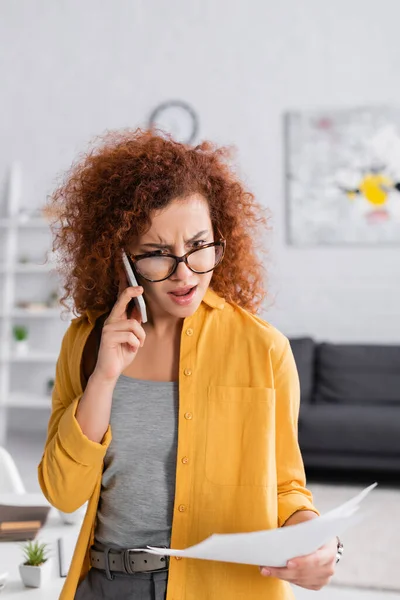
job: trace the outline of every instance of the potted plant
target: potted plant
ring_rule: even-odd
[[[51,308],[55,308],[59,306],[59,295],[57,290],[53,290],[49,295],[48,297],[47,306]]]
[[[48,544],[37,541],[28,541],[23,546],[23,551],[25,559],[25,562],[19,565],[19,570],[22,581],[26,587],[33,587],[37,588],[42,586],[50,578],[52,565],[52,559],[47,555]]]
[[[54,388],[55,382],[54,378],[49,378],[46,382],[46,395],[51,396]]]
[[[26,326],[16,325],[13,328],[13,332],[15,343],[15,347],[17,355],[21,356],[27,354],[29,349],[28,340],[28,330]]]

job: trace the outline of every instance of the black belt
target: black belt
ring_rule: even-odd
[[[90,547],[90,562],[92,567],[109,572],[116,572],[128,574],[133,574],[139,572],[151,572],[163,570],[167,570],[169,565],[169,556],[163,556],[150,554],[146,552],[131,549],[119,550],[114,549],[106,550],[98,550]]]

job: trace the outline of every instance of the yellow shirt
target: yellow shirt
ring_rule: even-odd
[[[179,417],[175,499],[170,547],[181,549],[198,543],[214,533],[250,532],[280,527],[297,510],[312,510],[319,514],[313,506],[311,492],[306,489],[304,468],[298,444],[297,427],[300,395],[297,371],[288,340],[272,326],[208,290],[198,310],[184,321],[181,339],[179,385]],[[90,569],[88,551],[93,542],[95,521],[100,491],[104,457],[111,440],[110,426],[101,443],[92,442],[83,434],[75,417],[77,405],[83,394],[80,372],[81,358],[86,341],[100,312],[89,312],[73,320],[64,336],[58,360],[47,439],[39,470],[39,481],[43,492],[52,505],[65,512],[72,512],[89,501],[70,569],[61,594],[61,600],[73,600],[78,584]],[[262,577],[257,566],[190,559],[170,559],[167,600],[288,600],[294,598],[291,586],[280,579]]]

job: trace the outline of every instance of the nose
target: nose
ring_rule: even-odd
[[[182,280],[187,280],[187,279],[192,277],[193,275],[192,271],[188,268],[186,264],[183,261],[179,263],[177,268],[173,276],[173,279]]]

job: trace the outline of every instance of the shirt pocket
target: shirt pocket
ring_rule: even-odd
[[[207,410],[207,426],[205,468],[206,479],[216,485],[233,486],[270,486],[276,481],[275,451],[275,390],[270,388],[211,386],[208,391]]]

